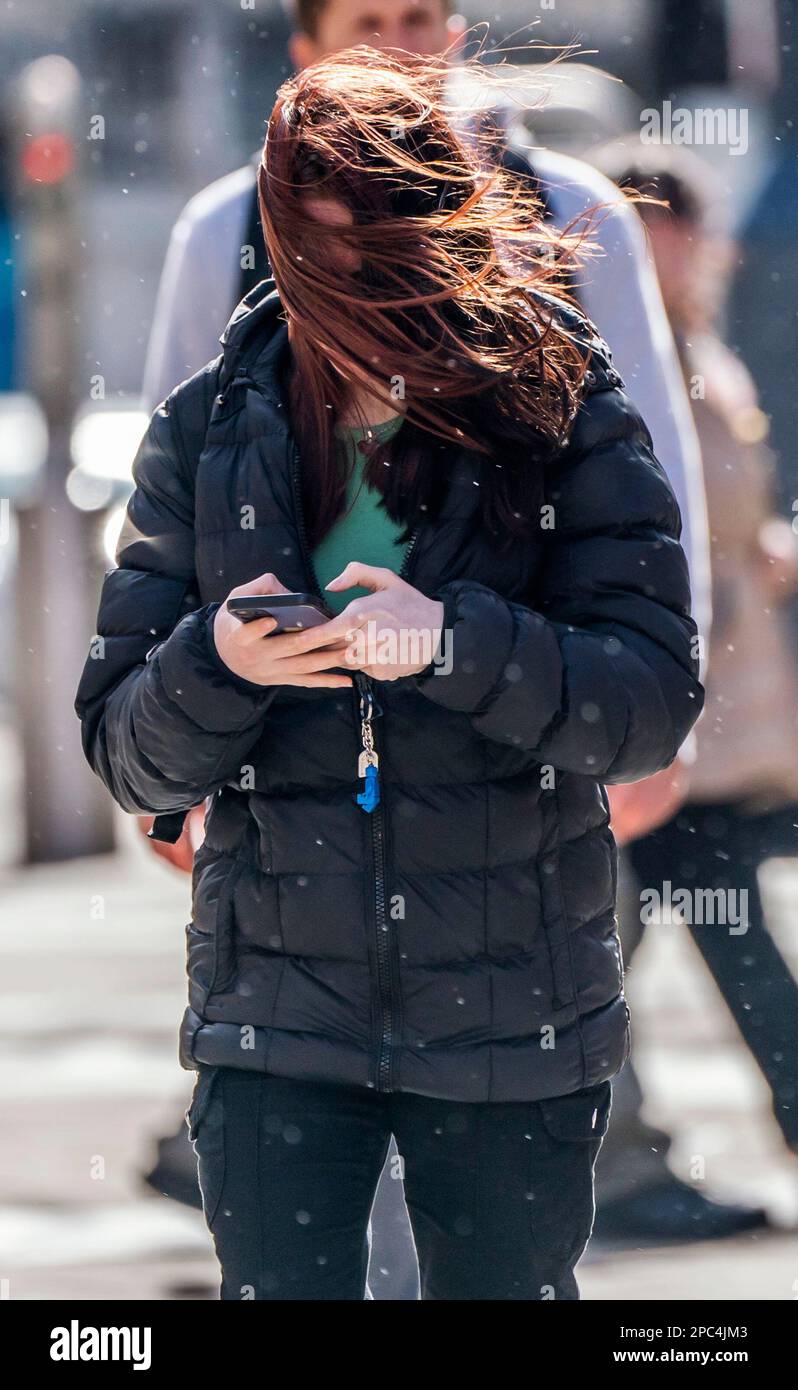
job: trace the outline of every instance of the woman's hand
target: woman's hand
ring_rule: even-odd
[[[354,599],[338,616],[326,625],[297,635],[295,650],[306,652],[330,643],[343,644],[345,655],[342,665],[360,670],[377,681],[390,681],[420,672],[432,661],[440,641],[444,612],[443,603],[429,599],[388,569],[351,562],[341,575],[327,585],[329,591],[340,592],[353,587],[364,587],[372,591],[369,595]]]
[[[224,664],[237,676],[262,686],[284,685],[310,687],[349,688],[352,684],[352,677],[344,674],[327,674],[331,669],[345,665],[346,642],[329,639],[317,650],[296,647],[296,638],[307,634],[285,634],[268,636],[277,625],[275,618],[266,617],[245,624],[228,612],[226,600],[215,613],[213,632],[215,646]],[[265,595],[291,592],[272,574],[268,573],[232,590],[228,598],[246,595]],[[309,629],[308,634],[327,630],[328,624],[323,628]]]

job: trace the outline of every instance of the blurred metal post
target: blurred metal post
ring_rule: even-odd
[[[26,808],[26,861],[43,862],[108,851],[114,846],[112,807],[108,796],[83,759],[72,700],[93,629],[91,568],[96,564],[95,523],[69,503],[64,486],[70,469],[70,437],[83,358],[78,331],[80,315],[78,291],[80,252],[76,222],[79,123],[82,115],[80,78],[73,64],[58,54],[31,62],[16,82],[15,105],[25,295],[22,319],[25,384],[40,404],[48,426],[49,444],[41,491],[34,505],[19,514],[19,563],[16,603],[18,630],[18,704],[24,756]]]

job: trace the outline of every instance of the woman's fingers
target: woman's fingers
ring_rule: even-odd
[[[375,592],[392,587],[398,580],[397,573],[387,568],[367,565],[353,560],[347,565],[342,573],[326,585],[326,590],[334,592],[341,592],[353,587],[363,587]]]
[[[302,675],[319,671],[328,670],[348,665],[344,660],[345,646],[331,650],[326,649],[286,658],[282,661],[274,662],[274,670],[278,681],[282,679],[290,679],[293,674]]]
[[[250,647],[269,635],[277,625],[277,620],[273,617],[267,616],[247,622],[241,623],[241,631],[236,636],[241,647]]]
[[[373,597],[353,601],[341,614],[326,623],[293,635],[290,639],[291,645],[287,650],[292,654],[298,654],[306,651],[320,648],[335,643],[346,646],[353,640],[351,634],[366,625],[370,618],[374,618],[378,603]]]
[[[336,639],[335,634],[326,634],[324,640],[315,639],[313,634],[325,632],[330,623],[296,633],[280,633],[270,636],[277,624],[277,619],[270,617],[265,617],[241,625],[242,631],[237,638],[242,647],[256,646],[262,639],[269,637],[269,656],[271,660],[281,661],[310,650],[322,650],[334,645],[345,651],[348,642],[339,635]]]
[[[355,633],[369,622],[385,614],[385,602],[379,591],[353,600],[340,614],[324,623],[297,633],[281,635],[272,640],[282,644],[278,655],[292,655],[322,648],[334,643],[350,644]],[[376,591],[395,587],[387,581],[392,580],[405,587],[391,571],[369,566],[349,565],[340,579],[352,572],[357,574],[364,587],[368,579]]]
[[[290,592],[272,571],[265,573],[231,590],[227,597],[252,595],[285,594]]]
[[[286,679],[284,683],[291,686],[310,687],[345,688],[351,688],[353,683],[352,677],[348,676],[318,674],[307,676],[297,676],[290,679]]]

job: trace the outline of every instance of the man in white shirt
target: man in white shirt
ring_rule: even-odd
[[[683,516],[683,544],[691,571],[693,611],[701,634],[707,633],[710,615],[708,538],[700,452],[670,330],[639,218],[605,177],[582,162],[548,150],[533,151],[534,172],[552,222],[563,228],[599,204],[603,209],[597,236],[601,251],[580,273],[577,297],[610,346],[618,369],[651,431],[655,452],[668,473]],[[145,367],[144,404],[152,410],[175,386],[219,353],[219,335],[241,294],[267,271],[256,209],[254,162],[211,184],[188,202],[173,229],[162,275]],[[466,26],[461,16],[451,14],[447,0],[296,0],[290,50],[295,67],[301,68],[336,50],[364,41],[378,47],[437,53],[456,45]],[[379,1297],[414,1297],[404,1267],[411,1258],[410,1236],[397,1190],[384,1175],[375,1205],[375,1228],[381,1250],[388,1240],[393,1254],[372,1263],[394,1263],[389,1279],[371,1278]],[[672,1194],[674,1208],[684,1197],[664,1161],[664,1150],[651,1158],[650,1134],[639,1119],[639,1093],[629,1066],[615,1087],[631,1086],[632,1099],[629,1146],[630,1175],[638,1192],[642,1183]],[[658,805],[657,818],[666,819],[675,809],[667,782],[647,796]],[[700,1233],[695,1211],[685,1221],[684,1239]],[[517,165],[522,140],[513,132],[509,139]],[[734,1208],[728,1208],[730,1229],[734,1229]]]

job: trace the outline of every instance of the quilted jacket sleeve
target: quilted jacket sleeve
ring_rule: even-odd
[[[237,775],[248,751],[256,740],[274,691],[238,678],[224,666],[213,644],[212,619],[218,604],[200,607],[194,571],[194,470],[216,386],[219,364],[213,364],[179,387],[154,413],[133,465],[135,486],[117,551],[117,568],[106,574],[96,630],[75,700],[87,759],[125,811],[160,814],[188,810]]]
[[[416,678],[417,687],[436,704],[468,714],[483,737],[527,749],[543,764],[613,783],[638,780],[670,764],[702,709],[703,691],[698,679],[696,626],[689,615],[690,592],[686,560],[679,544],[680,516],[672,490],[652,451],[650,435],[607,363],[581,406],[568,446],[549,470],[546,499],[551,523],[537,611],[506,600],[488,588],[471,582],[454,582],[441,589],[454,666],[447,676],[429,667]]]

